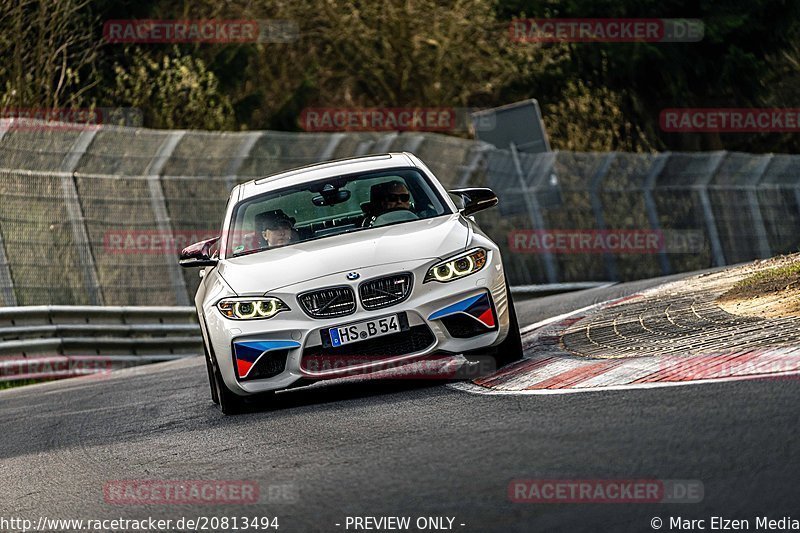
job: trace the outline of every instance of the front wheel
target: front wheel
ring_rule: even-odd
[[[214,367],[211,358],[207,349],[204,343],[204,355],[209,383],[211,394],[211,398],[213,403],[219,405],[219,398],[217,389],[215,381],[214,371]]]
[[[509,322],[509,329],[506,338],[498,345],[492,348],[491,353],[494,357],[498,369],[502,367],[522,359],[524,355],[523,350],[520,330],[510,290],[506,281],[506,287],[508,304]]]
[[[245,402],[243,398],[233,393],[224,382],[220,373],[219,368],[215,365],[213,369],[214,385],[219,407],[223,414],[227,415],[231,415],[240,413],[244,410]]]
[[[486,361],[487,356],[493,358],[495,363],[495,370],[512,363],[523,359],[523,351],[520,330],[511,294],[506,280],[506,287],[508,304],[509,322],[509,329],[506,337],[500,344],[493,347],[463,354],[469,362],[482,364]]]

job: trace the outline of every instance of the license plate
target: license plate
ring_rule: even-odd
[[[401,327],[397,315],[393,315],[376,319],[368,320],[344,326],[330,328],[329,333],[332,347],[337,347],[348,344],[382,336],[394,333],[401,332]]]

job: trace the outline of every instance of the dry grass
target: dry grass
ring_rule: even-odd
[[[796,255],[780,258],[762,263],[757,271],[736,283],[733,287],[718,298],[717,302],[723,309],[732,314],[770,318],[781,317],[800,317],[800,255]]]
[[[20,380],[16,381],[12,381],[0,382],[0,390],[2,390],[22,386],[37,383],[37,380]]]

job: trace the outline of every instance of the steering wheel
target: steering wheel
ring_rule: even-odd
[[[410,210],[403,208],[396,208],[378,215],[372,222],[370,227],[376,227],[399,222],[419,219],[419,216]]]

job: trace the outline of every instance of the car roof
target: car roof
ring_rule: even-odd
[[[378,154],[321,162],[285,171],[264,177],[257,178],[237,186],[238,192],[238,201],[247,198],[281,187],[286,187],[336,176],[399,167],[417,167],[409,155],[403,152]]]

